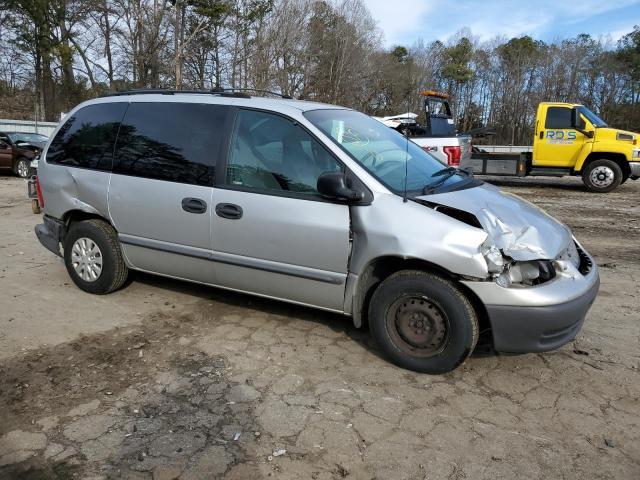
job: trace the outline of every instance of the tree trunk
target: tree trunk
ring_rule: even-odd
[[[178,1],[176,1],[175,6],[174,33],[174,63],[175,87],[177,90],[181,90],[182,80],[182,68],[183,64],[182,55],[182,20],[181,20],[183,9],[182,4]]]
[[[113,61],[111,47],[111,27],[109,17],[109,13],[108,0],[104,0],[103,6],[104,33],[105,37],[105,55],[107,59],[107,73],[109,84],[110,89],[113,88],[114,77],[113,70]]]

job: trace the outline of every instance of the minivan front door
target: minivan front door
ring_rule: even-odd
[[[210,258],[211,248],[212,183],[214,168],[219,152],[228,106],[192,103],[148,102],[131,102],[119,131],[114,156],[114,164],[109,189],[109,214],[118,233],[127,259],[135,268],[165,275],[208,283],[216,283]]]
[[[343,170],[342,165],[315,139],[296,123],[287,118],[267,112],[239,109],[235,120],[225,169],[217,177],[212,200],[212,234],[213,256],[218,284],[224,287],[342,312],[350,246],[350,219],[348,206],[323,200],[316,191],[317,178],[324,172]]]

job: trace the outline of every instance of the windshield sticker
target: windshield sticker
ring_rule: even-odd
[[[570,131],[566,132],[562,130],[547,130],[546,133],[547,144],[573,144],[576,137],[576,131]]]

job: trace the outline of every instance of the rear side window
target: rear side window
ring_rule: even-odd
[[[562,107],[548,107],[547,114],[545,126],[546,129],[571,129],[571,114],[572,110],[570,108]]]
[[[115,156],[114,173],[136,176],[154,179],[198,185],[211,185],[214,174],[214,166],[219,153],[228,107],[219,105],[187,103],[131,103],[118,135]]]
[[[100,170],[110,170],[112,165],[113,149],[115,140],[120,122],[127,108],[127,103],[104,103],[86,106],[75,112],[64,124],[57,133],[49,147],[46,159],[47,163],[59,164],[69,166]]]

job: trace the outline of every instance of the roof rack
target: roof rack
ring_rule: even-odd
[[[216,87],[211,91],[216,92],[255,92],[264,94],[268,94],[279,97],[285,99],[293,99],[293,97],[289,95],[277,93],[272,91],[260,89],[248,88],[226,88]]]
[[[153,94],[169,95],[180,94],[206,94],[240,98],[251,98],[251,96],[243,92],[254,92],[273,95],[286,99],[294,99],[291,96],[277,93],[272,91],[249,88],[228,88],[216,87],[212,89],[194,90],[158,89],[134,89],[123,91],[110,92],[99,97],[125,96],[128,95]]]

